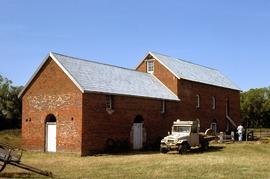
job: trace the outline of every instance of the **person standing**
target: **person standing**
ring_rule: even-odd
[[[243,135],[243,131],[244,129],[242,125],[240,124],[237,128],[238,137],[239,141],[242,141]]]

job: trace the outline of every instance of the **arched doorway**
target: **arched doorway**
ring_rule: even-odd
[[[133,148],[134,150],[138,150],[142,149],[143,145],[143,124],[144,120],[142,116],[141,115],[137,115],[134,120],[133,127],[132,126],[133,132],[132,138]]]
[[[50,152],[56,152],[56,117],[52,114],[48,114],[45,120],[46,131],[45,129],[45,151]]]

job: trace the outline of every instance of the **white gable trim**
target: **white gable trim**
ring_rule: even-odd
[[[168,70],[178,79],[179,79],[181,78],[177,75],[168,67],[157,58],[153,53],[149,52],[148,52],[141,61],[136,67],[135,69],[136,69],[144,62],[146,58],[149,54],[154,57],[155,61],[156,60],[161,64]]]
[[[176,77],[179,79],[181,78],[177,75],[168,67],[153,54],[154,53],[149,52],[150,56],[151,55],[160,63],[166,68]]]
[[[136,71],[138,67],[143,63],[146,58],[150,53],[149,51],[142,59],[143,60],[140,60],[139,64],[135,67]]]
[[[25,86],[19,94],[18,97],[21,98],[25,91],[28,87],[34,78],[38,73],[41,69],[48,59],[50,55],[48,54],[43,60],[41,64],[39,65],[37,69],[31,77],[27,82]]]
[[[56,61],[56,63],[64,72],[75,85],[79,88],[82,93],[84,92],[83,88],[79,85],[77,81],[75,80],[74,79],[69,73],[59,62],[54,56],[53,53],[50,52],[43,60],[41,64],[39,65],[37,69],[28,81],[25,86],[19,94],[18,97],[21,98],[24,93],[38,73],[48,60],[50,56],[52,58],[55,63]]]
[[[84,90],[81,86],[72,76],[64,67],[57,59],[53,54],[54,53],[50,52],[50,56],[54,61],[64,72],[75,85],[79,88],[82,93],[84,93]]]
[[[173,95],[179,100],[177,101],[181,101],[180,97],[179,99],[178,96],[174,93],[163,83],[154,75],[151,75],[162,85]]]

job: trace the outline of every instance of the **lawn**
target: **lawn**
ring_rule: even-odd
[[[48,170],[53,172],[56,178],[143,178],[270,178],[270,143],[257,142],[244,143],[226,144],[212,144],[209,151],[204,152],[198,149],[194,149],[189,153],[185,155],[180,155],[176,153],[161,154],[158,152],[133,152],[113,155],[109,154],[105,154],[96,156],[80,157],[74,154],[65,154],[61,153],[53,154],[38,152],[25,152],[22,161],[25,163],[39,168]],[[44,177],[10,166],[8,166],[0,175],[0,177],[33,178],[42,178]],[[0,143],[2,140],[2,135],[8,135],[0,131]],[[14,135],[9,138],[17,138]]]

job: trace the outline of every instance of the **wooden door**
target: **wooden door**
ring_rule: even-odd
[[[46,125],[46,151],[49,152],[56,152],[56,123],[54,122],[47,122]]]

